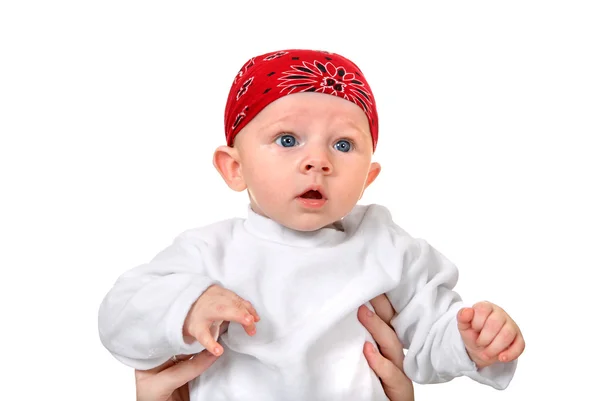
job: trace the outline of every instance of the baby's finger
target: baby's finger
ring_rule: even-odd
[[[477,331],[481,331],[485,324],[485,322],[492,312],[493,310],[493,304],[486,302],[480,302],[473,305],[473,310],[475,311],[473,319],[471,323],[472,328]]]
[[[251,313],[254,318],[254,322],[258,322],[260,319],[259,315],[258,314],[253,306],[249,301],[245,300],[244,303],[244,305],[248,311],[249,312]]]
[[[256,328],[254,324],[250,324],[252,325],[244,326],[243,325],[244,330],[248,335],[252,336],[256,334]]]
[[[462,331],[467,330],[471,328],[471,323],[474,316],[474,312],[473,308],[470,308],[466,307],[468,308],[463,308],[458,312],[457,317],[458,325],[458,329]]]
[[[512,361],[516,359],[521,355],[525,348],[525,344],[524,339],[520,331],[513,342],[510,346],[506,351],[500,353],[499,358],[500,362],[508,362]]]
[[[216,341],[208,328],[200,328],[202,329],[193,330],[191,333],[194,338],[208,351],[215,356],[219,356],[223,353],[223,349],[221,345]]]
[[[254,317],[243,305],[244,300],[239,302],[235,301],[218,305],[213,312],[209,314],[208,319],[214,321],[221,320],[233,322],[237,322],[246,327],[250,328],[254,328]]]
[[[496,358],[501,352],[505,350],[512,344],[516,337],[518,333],[518,329],[515,325],[508,321],[502,328],[491,343],[483,350],[483,354],[490,359]]]
[[[221,315],[221,319],[226,320],[232,322],[236,322],[242,325],[245,331],[249,335],[253,335],[256,333],[256,329],[254,321],[254,317],[246,308],[237,306],[233,306],[223,311]]]
[[[230,319],[230,321],[234,321],[239,323],[243,326],[244,330],[247,334],[253,336],[256,332],[256,327],[254,322],[254,318],[251,314],[247,314],[243,316],[245,317],[240,317],[243,315],[240,315],[234,319]]]
[[[507,320],[507,315],[500,310],[495,310],[487,319],[476,341],[476,345],[479,347],[487,347],[493,341],[496,336],[504,326]]]

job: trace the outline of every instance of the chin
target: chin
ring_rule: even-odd
[[[282,223],[284,225],[289,228],[297,231],[306,232],[316,231],[331,224],[337,220],[330,221],[318,216],[304,216],[294,221],[286,221]]]
[[[287,227],[297,231],[304,232],[309,232],[316,231],[326,226],[327,225],[286,225]]]

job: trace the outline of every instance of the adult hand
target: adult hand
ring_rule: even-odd
[[[215,361],[219,357],[209,353],[206,349],[198,354],[191,356],[182,356],[183,359],[176,358],[178,362],[171,360],[167,361],[162,365],[153,369],[144,371],[135,371],[136,401],[189,401],[189,389],[188,382],[203,374]],[[219,326],[219,335],[223,334],[228,328],[229,322],[225,322]]]
[[[376,313],[372,312],[364,305],[359,308],[358,319],[371,334],[379,347],[380,351],[370,342],[365,343],[363,351],[369,365],[376,375],[380,378],[385,392],[390,401],[414,401],[414,389],[412,381],[404,374],[403,367],[404,354],[403,347],[395,332],[390,325],[391,320],[396,313],[386,296],[383,294],[370,301]]]
[[[160,366],[150,370],[144,371],[135,370],[136,394],[136,401],[189,401],[189,393],[188,382],[199,376],[210,367],[218,357],[217,357],[204,350],[202,352],[194,356],[190,359],[186,359],[176,363],[170,360]]]
[[[376,313],[374,314],[364,306],[360,307],[358,311],[359,320],[371,334],[378,345],[381,353],[369,342],[365,343],[363,351],[369,365],[381,380],[384,390],[390,401],[414,401],[414,389],[411,380],[404,374],[402,366],[404,356],[403,347],[396,334],[389,324],[395,313],[386,296],[381,295],[370,301]],[[189,393],[188,382],[199,376],[211,366],[217,358],[205,350],[191,359],[180,362],[176,364],[170,360],[158,367],[147,371],[135,371],[137,401],[189,401]],[[220,327],[222,333],[227,330],[227,322]]]

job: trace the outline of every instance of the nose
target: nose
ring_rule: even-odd
[[[331,174],[333,169],[332,163],[331,163],[324,153],[320,155],[313,155],[305,159],[301,164],[301,169],[303,173],[319,173],[327,175]]]

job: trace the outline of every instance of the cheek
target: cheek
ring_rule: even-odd
[[[338,181],[339,189],[344,188],[343,192],[347,195],[344,197],[350,200],[355,200],[355,198],[360,197],[363,190],[368,173],[368,169],[361,165],[360,165],[355,168],[349,169],[346,170],[342,179]]]
[[[293,185],[293,175],[290,171],[290,167],[281,163],[276,160],[266,158],[259,162],[250,164],[245,166],[243,174],[246,182],[253,194],[258,197],[263,197],[278,198],[285,194],[284,192]]]
[[[341,165],[341,166],[346,184],[352,187],[365,185],[364,183],[368,174],[370,166],[370,163],[367,164],[362,161],[350,162],[346,163]]]

